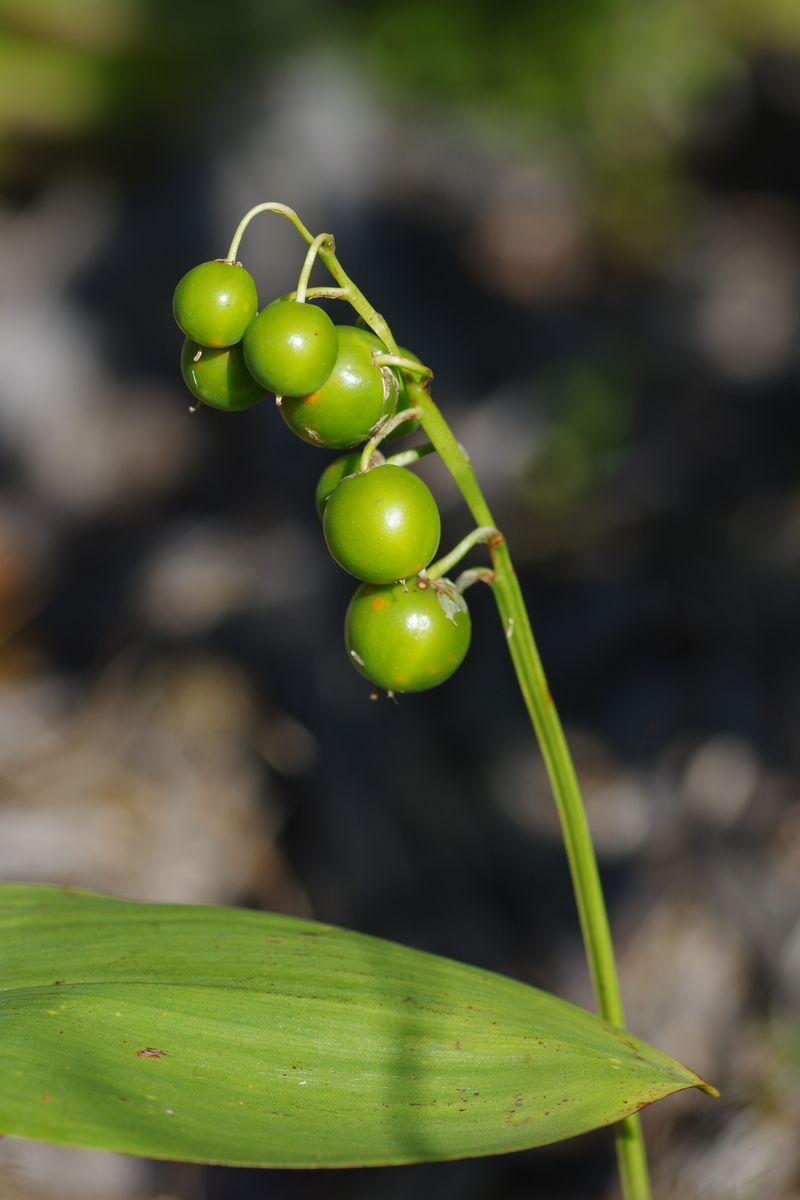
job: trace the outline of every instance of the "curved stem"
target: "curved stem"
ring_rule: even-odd
[[[398,346],[384,318],[377,311],[343,269],[333,248],[321,246],[317,255],[346,294],[339,297],[347,300],[388,348],[391,354],[399,355]],[[235,261],[243,235],[252,219],[261,213],[272,212],[282,216],[289,221],[310,247],[315,238],[300,219],[296,212],[288,206],[279,202],[264,202],[253,207],[247,212],[239,223],[230,244],[226,261]]]
[[[322,286],[318,287],[307,287],[305,293],[305,300],[316,299],[345,300],[349,302],[349,297],[343,289],[337,287]],[[286,301],[295,300],[297,297],[297,290],[293,290],[276,297],[277,300]]]
[[[308,284],[311,272],[319,251],[326,241],[332,251],[336,248],[332,236],[326,233],[318,234],[312,241],[305,258],[298,281],[295,297],[296,302],[305,303]]]
[[[428,579],[435,580],[447,575],[452,568],[477,544],[490,542],[493,538],[501,536],[495,526],[485,526],[474,529],[459,542],[450,553],[443,557],[426,569],[425,574]]]
[[[421,445],[398,453],[387,458],[386,462],[399,466],[408,466],[431,454],[436,452],[432,443],[428,442]]]
[[[251,220],[257,215],[264,212],[273,212],[284,217],[290,221],[305,240],[310,244],[314,239],[297,215],[289,206],[278,202],[264,202],[253,207],[245,214],[239,223],[230,244],[226,261],[233,262],[237,261],[238,250],[243,236]]]
[[[456,590],[462,593],[470,587],[477,583],[482,582],[490,585],[494,580],[495,576],[494,569],[487,567],[468,568],[460,573],[454,583]]]
[[[305,294],[305,299],[324,299],[347,300],[348,298],[344,290],[340,288],[328,287],[320,286],[322,287],[315,287],[307,288]],[[287,298],[291,299],[296,297],[296,293],[290,293]]]
[[[397,428],[409,420],[418,418],[421,414],[418,409],[411,408],[405,409],[383,422],[375,434],[365,445],[362,452],[360,463],[360,471],[367,470],[374,452],[383,440]]]
[[[422,376],[420,383],[425,386],[430,383],[434,377],[432,369],[412,359],[399,355],[376,352],[372,357],[375,365],[397,367],[406,372]]]
[[[490,550],[494,575],[492,587],[515,672],[546,766],[560,820],[593,987],[601,1015],[612,1024],[624,1028],[624,1015],[610,929],[594,850],[576,774],[564,733],[543,669],[520,588],[506,542],[500,535],[491,539]],[[457,441],[425,386],[414,393],[425,433],[451,473],[478,527],[494,527],[495,523],[464,448]],[[651,1194],[645,1147],[639,1118],[631,1115],[615,1127],[616,1149],[624,1200],[649,1200]],[[420,371],[420,365],[404,359],[387,323],[345,272],[332,249],[320,246],[319,255],[353,307],[405,369]],[[294,212],[285,205],[268,203],[252,208],[239,225],[228,256],[234,260],[246,225],[258,212],[275,211],[288,218],[309,245],[315,240]]]

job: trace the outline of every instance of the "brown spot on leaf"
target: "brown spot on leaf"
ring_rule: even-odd
[[[43,1093],[41,1096],[41,1101],[46,1104],[51,1104],[51,1097],[49,1093]]]
[[[166,1051],[158,1048],[150,1047],[145,1047],[136,1052],[137,1057],[144,1058],[160,1058],[166,1056]]]

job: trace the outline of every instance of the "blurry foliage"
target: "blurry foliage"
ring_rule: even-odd
[[[129,157],[133,145],[146,154],[156,148],[161,135],[195,124],[192,116],[203,107],[203,97],[216,96],[220,85],[257,49],[255,9],[248,4],[218,5],[212,0],[172,0],[166,5],[154,0],[27,0],[0,0],[0,184],[27,187],[49,171],[60,153],[98,152],[117,167],[124,162],[134,169],[137,161]],[[282,4],[272,5],[271,46],[280,46]]]
[[[543,387],[556,397],[555,410],[551,415],[547,433],[523,482],[529,508],[534,512],[553,516],[556,510],[568,508],[591,497],[626,448],[631,432],[635,386],[624,360],[608,363],[588,358],[565,365],[554,379],[543,379]]]
[[[679,228],[684,187],[680,158],[690,126],[703,102],[715,89],[744,77],[746,56],[776,45],[790,51],[800,46],[800,7],[788,0],[767,0],[756,9],[746,0],[723,0],[699,5],[695,0],[663,0],[659,5],[643,5],[634,0],[589,0],[579,5],[513,0],[500,6],[485,2],[465,6],[454,0],[433,6],[416,0],[402,6],[383,4],[380,18],[371,4],[362,31],[381,75],[406,92],[456,101],[466,109],[496,118],[509,136],[537,150],[547,132],[566,134],[596,199],[595,217],[599,230],[634,257],[649,257]]]
[[[686,186],[680,161],[691,124],[714,89],[746,78],[746,59],[763,51],[797,52],[800,47],[800,8],[795,0],[707,0],[664,0],[656,6],[632,0],[587,0],[579,5],[509,0],[501,6],[485,0],[464,4],[459,0],[323,4],[319,1],[215,4],[213,0],[73,0],[0,0],[0,181],[8,185],[37,179],[43,152],[98,145],[112,152],[121,129],[142,147],[152,148],[158,133],[187,123],[201,133],[203,111],[224,80],[245,78],[248,67],[258,71],[292,45],[308,48],[335,45],[367,64],[379,83],[406,99],[454,105],[536,155],[545,141],[567,135],[576,163],[594,194],[597,231],[633,258],[651,259],[679,225]]]

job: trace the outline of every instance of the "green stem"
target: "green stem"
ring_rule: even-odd
[[[251,208],[242,218],[238,225],[230,244],[226,260],[231,263],[236,261],[241,240],[250,222],[255,216],[265,212],[273,212],[289,220],[309,245],[314,241],[313,236],[302,223],[296,213],[287,205],[277,202],[264,202]]]
[[[323,244],[327,241],[331,250],[335,248],[334,240],[331,235],[325,233],[315,236],[310,245],[301,270],[295,295],[296,302],[305,303],[309,279],[314,263]]]
[[[492,586],[518,682],[546,764],[562,828],[584,942],[598,1008],[602,1016],[612,1024],[624,1028],[624,1015],[611,935],[595,854],[575,770],[559,717],[549,689],[507,543],[499,537],[489,545],[495,574]],[[460,446],[429,394],[423,390],[416,403],[423,409],[422,426],[455,480],[478,526],[494,526],[494,521],[465,450]],[[650,1200],[650,1188],[645,1146],[639,1118],[633,1115],[615,1126],[616,1147],[624,1200]]]
[[[428,442],[398,453],[387,458],[386,461],[391,464],[399,466],[408,466],[431,454],[436,452],[435,448],[432,443]]]
[[[306,288],[305,297],[306,300],[313,299],[326,299],[347,300],[348,297],[342,288],[323,287]],[[296,298],[296,293],[290,293],[286,298],[291,299]]]
[[[343,296],[362,317],[393,354],[399,354],[398,346],[386,322],[346,273],[339,262],[334,250],[322,246],[317,255],[340,286],[347,294]],[[230,244],[226,261],[236,261],[241,240],[251,220],[261,213],[272,212],[282,216],[289,221],[310,247],[315,238],[302,222],[296,212],[287,205],[277,202],[265,202],[251,208],[240,221]]]
[[[494,573],[492,586],[516,675],[547,768],[561,824],[591,977],[600,1014],[611,1024],[624,1028],[624,1015],[610,929],[594,850],[575,770],[554,701],[549,689],[509,551],[501,535],[494,536],[489,545]],[[425,387],[415,389],[415,405],[421,409],[421,426],[452,475],[478,527],[495,527],[495,522],[481,490],[467,454],[456,439]],[[633,1115],[615,1126],[616,1149],[624,1200],[650,1200],[651,1193],[645,1146],[639,1118]],[[402,358],[389,326],[345,272],[332,249],[321,247],[318,255],[343,290],[345,298],[385,344],[390,354],[404,360],[397,365],[419,371],[419,365]],[[271,202],[251,208],[238,227],[227,258],[234,260],[249,220],[259,212],[274,211],[288,218],[309,245],[315,240],[293,211],[284,205]]]
[[[452,568],[477,544],[489,542],[492,538],[501,536],[498,530],[491,525],[474,529],[459,542],[450,553],[443,557],[426,569],[425,574],[428,579],[435,580],[447,575]]]
[[[373,362],[379,366],[388,366],[400,368],[405,372],[413,373],[422,377],[419,382],[424,386],[430,383],[434,377],[432,369],[414,360],[400,355],[378,353],[373,354]]]
[[[383,422],[375,434],[364,446],[361,457],[360,466],[361,471],[367,470],[373,455],[378,446],[397,428],[408,420],[418,418],[421,414],[417,409],[411,408],[395,414]]]
[[[476,567],[474,568],[469,568],[460,573],[454,582],[456,590],[462,593],[470,587],[477,583],[482,582],[491,585],[495,577],[494,569],[487,567]]]

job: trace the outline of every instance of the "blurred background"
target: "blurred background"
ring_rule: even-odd
[[[586,794],[615,931],[631,1028],[716,1082],[723,1099],[683,1094],[645,1112],[657,1200],[796,1200],[800,1195],[800,812],[796,795],[800,726],[800,10],[794,0],[661,0],[358,2],[206,0],[0,0],[0,878],[75,884],[151,900],[250,904],[335,922],[501,971],[592,1006],[574,906],[554,811],[488,589],[473,588],[474,648],[456,677],[437,692],[375,703],[345,658],[340,625],[353,586],[324,552],[312,492],[328,456],[294,440],[269,402],[247,414],[189,413],[169,304],[176,279],[195,263],[223,255],[242,212],[262,199],[289,202],[313,230],[333,230],[342,261],[406,344],[436,369],[435,395],[470,454],[513,552]],[[316,1174],[211,1170],[0,1142],[1,1200],[396,1200],[436,1194],[441,1200],[609,1200],[617,1195],[610,1136],[604,1132],[537,1152],[460,1164]],[[288,224],[263,216],[249,230],[241,253],[266,299],[293,288],[305,249]],[[447,546],[467,532],[469,519],[453,488],[429,459],[421,468],[441,502]]]

